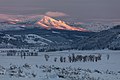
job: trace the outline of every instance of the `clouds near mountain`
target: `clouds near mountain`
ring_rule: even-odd
[[[68,16],[66,13],[60,12],[56,12],[48,11],[50,12],[46,12],[45,15],[52,17],[57,17]]]

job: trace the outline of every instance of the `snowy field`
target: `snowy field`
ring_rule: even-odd
[[[91,51],[80,51],[73,50],[69,51],[65,51],[49,52],[38,52],[38,56],[9,56],[1,55],[4,53],[1,53],[0,58],[0,80],[120,80],[120,51],[101,50]],[[76,56],[82,56],[81,60]],[[76,59],[74,60],[73,61],[73,56]],[[89,57],[92,56],[92,58]],[[93,58],[94,56],[94,60]]]

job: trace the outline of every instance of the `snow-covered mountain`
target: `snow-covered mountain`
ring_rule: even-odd
[[[19,26],[20,27],[25,26],[23,27],[28,27],[33,26],[31,27],[35,26],[33,27],[39,27],[47,29],[56,29],[69,30],[84,31],[88,31],[86,29],[82,28],[78,27],[80,28],[78,28],[71,26],[70,26],[63,21],[59,20],[56,20],[50,17],[42,15],[35,15],[29,16],[17,15],[19,16],[15,15],[17,16],[9,15],[7,16],[6,14],[6,17],[1,17],[0,19],[2,19],[3,20],[4,18],[4,22],[5,22],[3,26],[3,22],[1,26],[1,27],[6,26],[8,26],[5,28],[9,27],[13,26],[11,25],[18,27]]]
[[[46,16],[44,16],[41,20],[37,22],[37,24],[44,28],[49,29],[57,29],[70,30],[84,31],[86,31],[86,29],[82,28],[78,28],[67,25],[64,21],[58,20],[56,20],[50,17]]]

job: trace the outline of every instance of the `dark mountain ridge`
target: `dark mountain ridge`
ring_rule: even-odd
[[[66,30],[50,29],[50,30],[38,28],[25,28],[22,30],[16,30],[0,31],[0,48],[36,48],[48,51],[55,50],[64,50],[71,49],[88,50],[105,49],[120,50],[120,27],[119,25],[107,30],[106,30],[99,32],[91,32],[73,31]]]

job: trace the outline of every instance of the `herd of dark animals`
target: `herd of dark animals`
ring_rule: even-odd
[[[7,56],[20,56],[21,58],[22,60],[22,58],[25,59],[27,55],[28,56],[38,56],[38,53],[31,53],[33,52],[29,53],[31,52],[27,53],[23,52],[25,53],[7,53]]]
[[[89,62],[87,61],[92,62],[98,62],[96,61],[101,60],[101,54],[95,55],[83,55],[85,56],[81,55],[77,55],[74,54],[70,55],[66,57],[61,57],[63,56],[59,57],[59,59],[56,57],[54,58],[54,62],[57,62],[58,60],[61,62],[67,62],[67,61],[71,63],[72,62],[76,62],[78,61],[82,62],[80,61],[85,62]],[[46,61],[48,61],[50,57],[49,55],[45,54],[44,56]]]
[[[89,61],[96,62],[94,61],[98,62],[96,61],[101,60],[101,55],[99,54],[98,56],[92,55],[84,55],[86,56],[79,55],[75,56],[73,53],[72,56],[68,56],[70,62],[82,61],[85,62]]]
[[[103,56],[101,54],[95,55],[83,55],[85,56],[81,55],[75,55],[73,52],[73,54],[66,57],[61,56],[59,59],[60,62],[67,62],[67,59],[71,64],[71,62],[75,62],[79,61],[82,62],[80,61],[85,62],[89,62],[87,61],[92,62],[98,62],[96,61],[101,60],[101,56]],[[38,53],[13,53],[15,54],[11,53],[7,53],[7,56],[19,56],[22,58],[20,59],[25,59],[27,55],[28,56],[38,56]],[[44,56],[46,61],[48,61],[50,57],[49,55],[45,54]],[[56,56],[54,59],[54,62],[57,62],[58,60],[58,59]],[[110,56],[108,53],[107,55],[107,59],[108,61]]]

